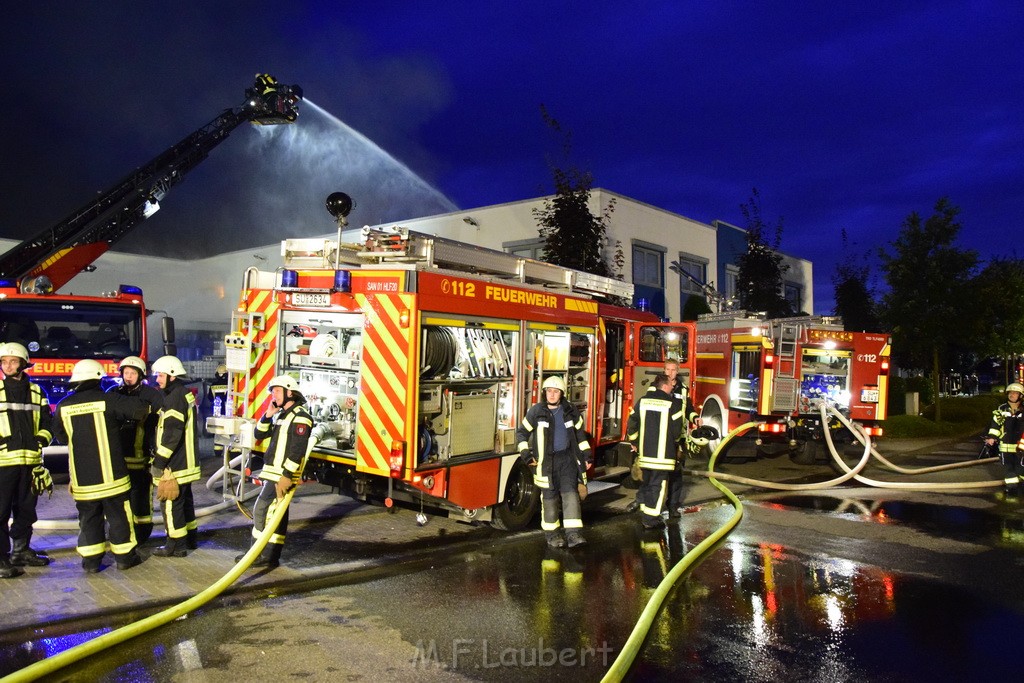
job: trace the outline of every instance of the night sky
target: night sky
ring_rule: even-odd
[[[848,231],[856,254],[870,254],[893,239],[911,210],[927,216],[941,195],[962,208],[961,246],[976,248],[983,258],[1024,255],[1018,242],[1024,196],[1024,3],[1016,2],[556,2],[292,2],[18,3],[4,12],[2,49],[5,139],[1,172],[0,237],[23,238],[43,229],[216,115],[240,103],[256,72],[267,72],[303,88],[309,101],[293,128],[256,131],[240,128],[166,198],[162,210],[118,246],[126,250],[171,255],[206,255],[334,229],[322,201],[331,190],[347,190],[358,202],[350,222],[361,225],[531,198],[552,192],[549,160],[560,162],[560,141],[542,123],[540,104],[573,133],[573,165],[592,172],[595,185],[695,219],[745,225],[739,208],[757,187],[766,219],[784,221],[782,250],[815,262],[816,313],[829,313],[841,229]]]

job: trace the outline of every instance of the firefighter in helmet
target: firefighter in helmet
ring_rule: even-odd
[[[68,445],[71,480],[70,489],[78,510],[80,531],[76,550],[82,558],[82,568],[89,573],[99,572],[108,541],[119,569],[126,570],[142,562],[137,552],[129,499],[130,481],[119,432],[120,425],[125,421],[140,422],[150,411],[150,406],[140,398],[101,390],[100,381],[106,374],[102,365],[94,359],[84,359],[75,364],[70,379],[73,391],[57,404],[54,423],[54,438]]]
[[[566,384],[560,376],[550,376],[541,383],[545,399],[530,407],[516,431],[519,453],[524,462],[534,469],[534,482],[542,491],[542,528],[545,532],[548,545],[552,547],[574,547],[584,544],[585,540],[580,532],[582,528],[581,497],[586,495],[586,469],[590,448],[580,412],[565,397]],[[565,530],[564,539],[560,530],[564,524]]]
[[[153,479],[157,486],[157,498],[161,501],[167,542],[153,551],[154,555],[162,557],[185,557],[188,550],[198,548],[198,527],[191,484],[200,478],[201,471],[198,459],[198,435],[196,429],[196,411],[195,398],[184,382],[187,372],[176,356],[166,355],[155,360],[152,367],[158,386],[163,393],[163,403],[158,415],[155,440],[156,451],[151,468]]]
[[[32,526],[36,520],[36,505],[39,494],[48,487],[52,491],[52,480],[43,465],[42,448],[50,444],[52,412],[47,397],[38,384],[30,380],[25,370],[32,366],[27,349],[18,342],[0,343],[0,365],[4,378],[0,386],[0,578],[12,578],[23,573],[19,566],[46,566],[50,559],[30,548]]]
[[[151,406],[151,411],[141,421],[127,420],[122,423],[120,430],[121,445],[128,471],[131,487],[129,495],[137,544],[141,545],[150,537],[153,527],[153,487],[150,469],[155,451],[155,441],[159,410],[162,404],[163,395],[158,389],[143,382],[148,372],[146,362],[137,356],[127,356],[118,365],[123,383],[109,390],[122,395],[138,397]]]
[[[627,424],[627,438],[633,450],[638,453],[638,463],[643,473],[643,480],[637,492],[643,527],[650,529],[664,528],[662,513],[669,495],[669,486],[681,475],[676,474],[678,442],[684,433],[684,407],[681,399],[671,394],[672,382],[665,373],[655,375],[651,389],[640,398],[632,409]]]
[[[268,386],[271,396],[271,401],[266,411],[257,424],[254,435],[257,440],[270,439],[264,458],[264,467],[258,477],[264,483],[254,506],[252,537],[253,542],[264,532],[267,522],[273,515],[276,501],[284,497],[300,476],[312,430],[312,418],[304,406],[306,402],[295,379],[288,375],[280,375],[271,380]],[[272,569],[278,567],[287,531],[288,515],[286,510],[277,527],[272,533],[267,546],[252,566]],[[245,554],[237,556],[236,561],[240,561]]]
[[[998,444],[999,454],[1007,479],[1005,489],[1007,493],[1023,493],[1020,481],[1024,470],[1021,465],[1022,450],[1024,446],[1022,439],[1024,435],[1024,384],[1013,382],[1006,387],[1007,401],[994,409],[985,442],[990,446]]]

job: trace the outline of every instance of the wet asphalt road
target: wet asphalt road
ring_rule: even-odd
[[[812,493],[749,493],[742,523],[676,587],[656,621],[630,676],[633,680],[844,681],[989,680],[996,676],[1016,677],[1016,646],[1024,637],[1024,520],[1022,501],[994,492],[964,494],[849,488]],[[51,680],[212,681],[293,679],[318,680],[524,680],[592,681],[600,679],[618,653],[650,595],[674,563],[733,514],[729,505],[709,502],[659,533],[642,532],[634,517],[597,510],[588,517],[588,546],[572,551],[547,549],[537,532],[505,536],[484,528],[468,542],[446,545],[412,563],[401,562],[300,593],[281,591],[231,598],[82,663]],[[14,654],[28,660],[63,649],[88,636],[83,629],[43,634]],[[759,472],[771,473],[772,463],[761,463]]]

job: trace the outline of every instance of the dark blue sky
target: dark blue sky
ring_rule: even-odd
[[[164,202],[164,209],[123,243],[124,248],[174,254],[243,248],[303,232],[316,235],[333,227],[321,203],[329,190],[348,190],[358,201],[352,224],[394,220],[448,209],[503,203],[550,193],[548,158],[558,158],[559,144],[541,122],[541,103],[573,134],[575,165],[592,172],[596,185],[705,222],[718,219],[743,226],[740,207],[758,187],[765,217],[784,220],[782,250],[815,261],[816,312],[829,313],[840,230],[846,228],[859,254],[890,242],[911,210],[927,216],[941,195],[962,208],[962,246],[977,248],[983,257],[1024,255],[1015,245],[1024,204],[1024,51],[1017,46],[1024,31],[1024,4],[1017,2],[768,2],[462,2],[431,4],[383,0],[374,2],[286,2],[141,3],[106,10],[91,3],[51,3],[8,9],[2,26],[6,137],[0,182],[8,197],[0,206],[0,236],[23,237],[45,227],[226,108],[239,104],[253,74],[263,70],[302,87],[310,100],[374,142],[381,152],[309,107],[288,136],[237,131]],[[401,170],[403,164],[441,193],[429,191]]]

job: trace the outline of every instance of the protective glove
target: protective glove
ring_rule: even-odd
[[[276,497],[279,499],[283,499],[289,490],[293,487],[293,483],[290,477],[285,474],[283,474],[276,483]]]
[[[42,465],[37,465],[32,471],[31,489],[34,495],[40,496],[46,491],[48,498],[52,497],[53,487],[53,481],[50,472]]]
[[[157,499],[162,502],[176,500],[180,493],[180,487],[178,483],[171,473],[169,469],[165,469],[157,485]]]
[[[580,500],[583,501],[585,500],[588,494],[588,490],[586,484],[578,483],[578,492]]]

